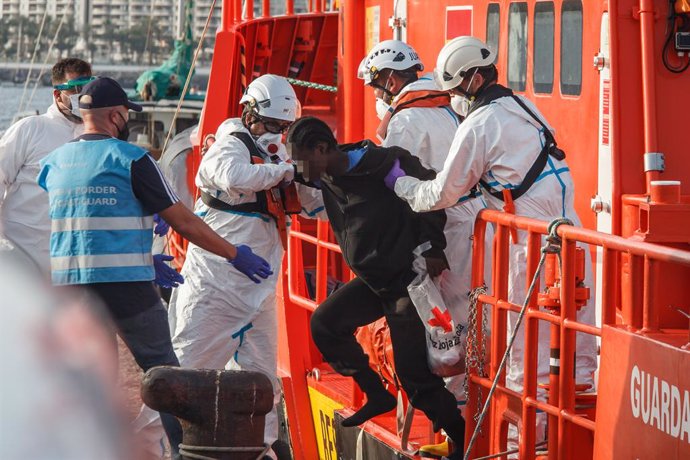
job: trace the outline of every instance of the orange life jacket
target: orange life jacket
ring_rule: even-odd
[[[301,203],[294,181],[286,185],[274,187],[264,191],[266,198],[266,212],[275,222],[280,235],[282,245],[284,249],[287,249],[287,215],[292,214],[299,214],[302,209]],[[252,156],[252,162],[255,164],[264,164],[265,162],[261,157]]]
[[[302,208],[295,182],[285,185],[280,185],[264,191],[256,193],[257,201],[232,205],[202,191],[201,196],[203,202],[211,208],[228,211],[245,212],[254,212],[267,215],[273,219],[279,232],[283,248],[287,250],[287,215],[300,213]],[[265,164],[265,160],[249,135],[242,132],[230,133],[239,139],[250,152],[250,160],[252,164]]]
[[[410,108],[434,108],[448,106],[450,105],[450,96],[446,91],[430,90],[418,90],[416,91],[408,91],[394,101],[389,110],[381,121],[377,129],[377,134],[381,140],[385,139],[390,121],[393,116],[402,110]]]

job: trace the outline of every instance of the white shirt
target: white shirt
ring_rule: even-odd
[[[40,161],[54,150],[80,135],[84,125],[72,123],[62,115],[54,103],[45,114],[24,118],[10,127],[0,140],[0,219],[3,236],[11,241],[30,256],[45,273],[50,273],[49,243],[51,230],[48,201],[48,194],[37,185],[36,178],[40,169]]]

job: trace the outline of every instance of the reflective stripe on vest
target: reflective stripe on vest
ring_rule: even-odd
[[[120,230],[151,229],[153,226],[153,216],[142,217],[85,217],[56,219],[52,220],[51,225],[52,232],[76,231],[87,230]]]
[[[51,153],[44,161],[38,181],[49,193],[52,235],[50,243],[53,284],[83,284],[109,282],[149,281],[154,278],[151,252],[153,219],[133,193],[131,182],[131,164],[144,156],[146,151],[138,147],[116,139],[74,142],[65,145]]]
[[[56,271],[63,270],[88,269],[97,268],[122,267],[135,267],[153,264],[152,254],[112,254],[90,255],[76,255],[61,257],[51,257],[51,268]]]

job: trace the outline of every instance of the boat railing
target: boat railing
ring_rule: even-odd
[[[257,18],[254,13],[255,1],[223,0],[221,25],[217,31],[212,65],[209,77],[208,94],[213,96],[206,101],[200,124],[200,138],[215,131],[222,121],[240,113],[239,99],[253,78],[266,73],[271,73],[332,86],[335,82],[335,62],[337,39],[337,13],[330,12],[325,0],[309,0],[304,14],[295,14],[295,1],[291,0],[278,2],[267,0],[261,1],[261,13]],[[304,107],[311,106],[319,108],[321,112],[333,112],[335,96],[304,87],[295,89]],[[270,16],[271,6],[279,3],[284,6],[285,14]]]
[[[301,102],[303,115],[317,115],[335,127],[336,93],[322,88],[332,89],[337,83],[336,55],[338,31],[338,13],[332,12],[334,3],[323,0],[307,0],[305,13],[295,14],[295,0],[273,1],[261,0],[261,15],[254,15],[254,7],[259,2],[234,0],[223,0],[221,24],[217,31],[207,93],[199,123],[198,144],[194,145],[192,154],[188,156],[187,183],[189,190],[196,190],[195,179],[202,156],[201,144],[208,135],[216,132],[220,124],[226,119],[239,116],[242,109],[239,102],[247,86],[254,78],[267,73],[285,76],[292,79],[294,89]],[[184,261],[187,243],[177,234],[171,238],[170,247],[179,267]],[[271,6],[280,3],[285,14],[270,16]]]
[[[600,338],[605,327],[620,328],[680,346],[688,341],[687,319],[678,314],[669,321],[665,304],[658,301],[660,291],[665,289],[658,273],[669,265],[676,271],[690,271],[690,251],[610,235],[574,226],[561,225],[557,232],[561,239],[559,254],[557,310],[540,308],[540,296],[553,281],[553,276],[538,281],[528,303],[523,326],[525,347],[523,391],[519,392],[507,388],[505,372],[499,379],[482,432],[470,458],[507,451],[508,423],[520,428],[519,456],[523,459],[537,459],[535,422],[538,412],[544,412],[549,419],[548,440],[542,450],[548,453],[548,458],[573,459],[593,458],[597,394],[577,385],[575,379],[576,332]],[[467,443],[476,427],[475,415],[480,412],[507,346],[508,312],[520,312],[521,306],[508,301],[511,234],[518,231],[526,240],[527,283],[531,281],[538,267],[550,223],[485,209],[478,218],[475,226],[473,258],[473,287],[484,285],[486,244],[491,244],[491,282],[486,294],[479,295],[476,309],[475,342],[469,344],[468,353],[483,340],[490,341],[490,353],[482,369],[469,367],[468,372],[470,383],[467,404]],[[328,222],[296,219],[290,234],[283,283],[286,328],[283,342],[289,352],[293,392],[306,391],[307,381],[295,378],[300,368],[313,378],[316,369],[323,373],[329,371],[309,340],[308,317],[327,297],[329,280],[335,277],[345,282],[354,276],[343,264],[341,250],[335,242]],[[594,308],[594,281],[586,279],[586,287],[580,282],[583,259],[592,254],[581,249],[584,245],[600,253],[601,313],[595,325],[577,321],[578,304],[582,304],[582,289],[589,289],[589,308]],[[550,327],[552,348],[559,349],[559,371],[551,374],[548,385],[537,383],[539,327]],[[491,309],[491,335],[481,328],[484,309]],[[313,292],[308,291],[305,270],[314,270],[315,282]],[[485,242],[486,225],[494,225],[495,233],[492,243]],[[548,396],[546,401],[537,394],[545,391]]]
[[[340,247],[335,241],[328,221],[295,218],[292,222],[288,240],[288,247],[281,273],[278,295],[284,308],[279,309],[279,372],[282,378],[294,457],[298,459],[320,458],[319,444],[323,450],[324,442],[317,442],[313,411],[318,409],[311,407],[308,379],[313,383],[321,379],[321,374],[328,372],[328,367],[323,361],[311,338],[309,323],[311,314],[317,306],[327,298],[329,280],[337,279],[345,282],[354,276],[344,263]],[[313,288],[311,293],[307,273],[311,273]],[[362,402],[362,393],[354,395],[354,400]]]
[[[548,453],[548,458],[569,459],[592,458],[596,423],[596,395],[576,386],[575,377],[576,332],[601,337],[603,328],[612,327],[620,328],[680,346],[686,343],[688,331],[687,318],[677,315],[669,319],[665,303],[658,301],[665,286],[659,274],[670,266],[677,272],[690,273],[690,251],[619,237],[569,225],[561,225],[557,231],[561,239],[558,308],[547,311],[540,307],[540,294],[546,287],[542,276],[528,301],[522,329],[524,333],[523,390],[519,392],[507,388],[505,371],[499,378],[488,413],[482,424],[482,432],[470,458],[507,451],[508,423],[517,426],[520,433],[519,458],[528,460],[536,458],[537,435],[535,425],[538,411],[546,413],[549,420],[547,445],[542,450]],[[519,313],[522,306],[508,301],[511,235],[521,231],[526,239],[526,252],[527,287],[534,277],[541,257],[544,238],[548,233],[549,223],[492,210],[483,210],[477,219],[473,243],[473,288],[484,285],[485,243],[486,225],[493,225],[495,230],[492,255],[491,284],[488,293],[479,295],[476,311],[476,341],[469,344],[469,353],[486,339],[490,344],[490,356],[485,368],[475,367],[467,370],[470,383],[466,414],[478,414],[499,370],[499,365],[507,346],[508,312]],[[601,313],[596,325],[581,323],[577,318],[580,284],[578,278],[577,248],[585,244],[600,253]],[[552,366],[548,386],[537,383],[539,327],[551,327],[551,350],[558,349],[556,371]],[[491,310],[491,333],[489,338],[482,326],[483,305]],[[467,441],[478,423],[473,416],[467,415]],[[548,392],[548,401],[538,398],[539,388]],[[594,280],[584,280],[593,294]],[[594,308],[594,302],[590,300],[588,308]]]

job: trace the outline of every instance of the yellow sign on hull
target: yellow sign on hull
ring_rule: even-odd
[[[337,460],[338,456],[336,450],[336,435],[334,421],[334,412],[344,407],[310,387],[308,388],[311,403],[313,420],[316,434],[319,456],[319,460]]]

